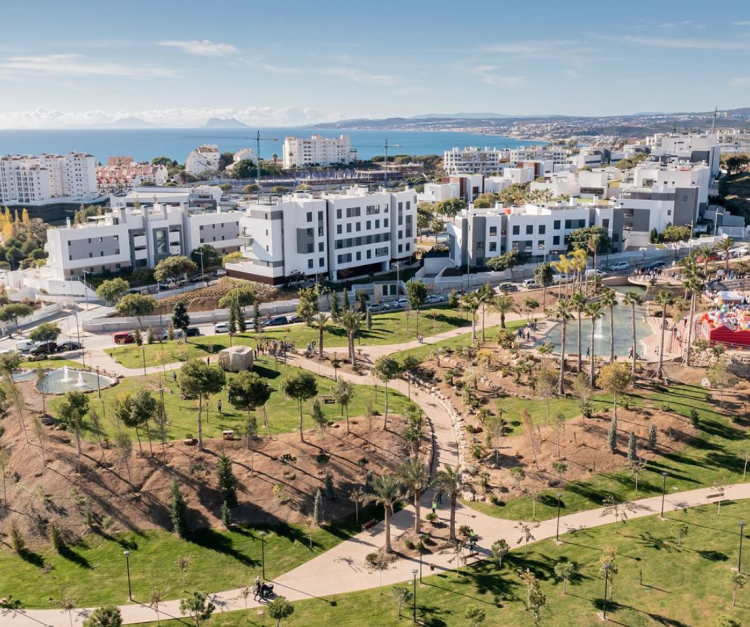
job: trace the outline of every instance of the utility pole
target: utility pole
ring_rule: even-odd
[[[261,159],[260,154],[260,141],[278,141],[278,138],[271,138],[261,137],[260,131],[258,130],[255,137],[256,145],[256,155],[257,177],[258,185],[260,189],[261,173],[261,167],[260,163]]]
[[[387,137],[384,143],[384,184],[387,188],[388,178],[388,169],[387,171],[388,163],[388,153],[389,145]],[[391,144],[392,147],[400,148],[402,146],[399,144]]]

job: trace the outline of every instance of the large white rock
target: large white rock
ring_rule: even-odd
[[[253,367],[254,359],[254,353],[253,349],[247,346],[234,346],[222,350],[219,354],[219,364],[225,371],[234,372],[239,372],[249,370]]]

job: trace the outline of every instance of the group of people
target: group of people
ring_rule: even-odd
[[[520,327],[516,333],[516,338],[519,340],[524,341],[522,340],[530,341],[532,332],[536,332],[538,324],[536,320],[526,323],[524,326]]]
[[[659,267],[657,268],[637,268],[633,271],[632,276],[639,278],[643,278],[649,280],[653,279],[655,280],[662,275],[663,268]]]
[[[258,340],[256,350],[257,355],[265,355],[285,357],[287,353],[294,350],[294,343],[281,340],[264,339],[266,340]]]

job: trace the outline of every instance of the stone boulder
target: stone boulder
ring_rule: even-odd
[[[236,373],[249,370],[253,367],[254,359],[254,353],[253,349],[247,346],[234,346],[222,350],[219,354],[218,361],[223,370]]]

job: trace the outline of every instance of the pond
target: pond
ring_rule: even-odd
[[[63,394],[72,390],[84,392],[93,391],[106,388],[115,384],[116,380],[108,376],[80,370],[70,370],[67,365],[61,369],[57,369],[52,371],[41,379],[36,387],[42,392],[50,394]]]

